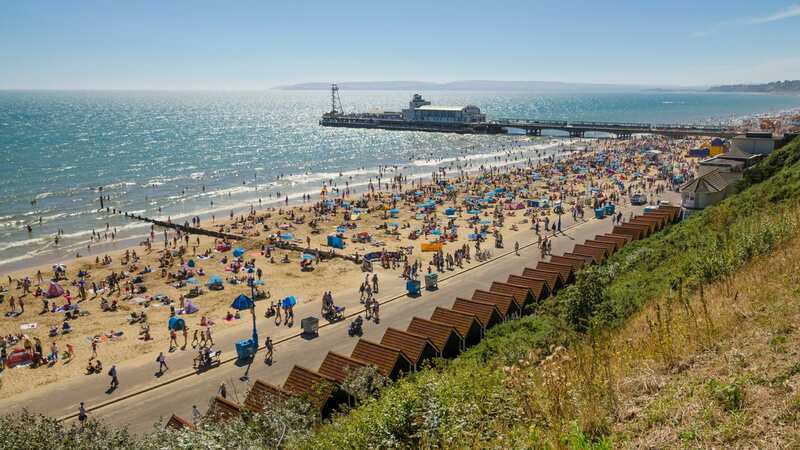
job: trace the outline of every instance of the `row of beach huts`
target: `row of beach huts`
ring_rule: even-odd
[[[578,271],[589,265],[602,263],[611,255],[630,242],[644,238],[679,220],[681,216],[680,207],[663,206],[646,208],[644,213],[613,227],[611,233],[599,234],[560,256],[551,255],[548,261],[538,261],[535,268],[524,268],[520,274],[510,274],[505,281],[495,281],[485,290],[475,290],[470,298],[457,297],[450,308],[437,307],[429,318],[414,317],[406,329],[388,328],[379,343],[361,337],[349,356],[330,351],[316,371],[295,365],[281,387],[261,380],[255,380],[242,405],[219,396],[213,399],[205,419],[217,422],[223,422],[240,416],[243,411],[258,412],[268,408],[271,402],[284,400],[292,396],[306,397],[324,418],[341,405],[353,402],[341,386],[352,372],[370,365],[386,378],[395,379],[420,368],[425,361],[435,357],[452,358],[481,340],[486,330],[500,323],[534,312],[538,304],[574,281]],[[180,429],[194,429],[193,423],[174,414],[165,426]]]

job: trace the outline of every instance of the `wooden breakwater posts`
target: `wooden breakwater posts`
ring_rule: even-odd
[[[138,220],[150,223],[157,226],[177,230],[189,234],[193,234],[207,236],[226,240],[237,241],[242,241],[249,238],[241,235],[195,227],[169,222],[167,222],[138,215],[129,214],[124,212],[126,218]],[[307,248],[293,243],[278,240],[271,243],[275,247],[280,249],[294,251],[311,254],[320,260],[340,258],[356,263],[362,262],[357,256],[336,253],[334,250],[327,251],[316,249]]]

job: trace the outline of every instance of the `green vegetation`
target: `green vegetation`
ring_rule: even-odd
[[[632,435],[618,435],[613,428],[621,413],[619,375],[637,363],[625,359],[640,349],[626,346],[617,336],[634,317],[646,316],[646,339],[641,351],[668,371],[679,373],[687,368],[681,348],[690,334],[702,348],[715,348],[710,338],[720,325],[715,320],[702,289],[711,283],[719,284],[733,302],[738,296],[736,272],[751,260],[766,255],[798,235],[800,187],[800,138],[767,158],[741,182],[740,193],[707,210],[642,241],[627,246],[602,265],[580,272],[575,283],[541,305],[536,314],[494,327],[479,344],[451,361],[438,360],[430,367],[382,388],[377,397],[360,396],[359,406],[334,417],[310,430],[298,408],[285,408],[245,417],[225,425],[204,425],[200,433],[168,431],[127,445],[144,448],[252,448],[280,446],[309,449],[450,447],[467,448],[612,448],[617,440],[630,440]],[[694,391],[709,398],[730,417],[718,431],[720,440],[728,439],[748,416],[743,411],[749,400],[749,380],[719,380],[693,386]],[[645,428],[672,424],[677,404],[667,398],[649,404],[640,414]],[[57,440],[65,433],[52,424],[39,436],[43,448],[82,448],[83,444]],[[635,389],[643,395],[660,391],[659,376],[645,373],[635,382]],[[704,438],[701,428],[687,427],[676,432],[680,440],[690,446]],[[791,330],[785,327],[761,342],[780,347]],[[705,407],[706,422],[716,423],[718,411]],[[691,331],[679,330],[678,314],[691,324]],[[9,433],[1,433],[0,448],[14,447],[6,438]],[[800,372],[793,364],[782,376],[786,379]],[[800,416],[796,405],[783,414],[789,418]],[[370,378],[365,392],[372,392],[375,382]],[[121,443],[128,436],[108,434]]]

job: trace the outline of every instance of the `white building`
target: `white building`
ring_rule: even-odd
[[[402,111],[403,119],[408,121],[442,123],[462,124],[473,123],[481,123],[486,121],[486,117],[477,106],[469,105],[461,107],[432,105],[429,101],[424,100],[420,94],[414,94],[409,104],[409,108]]]

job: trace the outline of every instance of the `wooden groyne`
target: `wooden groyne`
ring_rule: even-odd
[[[241,235],[212,230],[167,222],[142,216],[125,213],[125,217],[150,223],[157,226],[177,230],[189,234],[193,234],[206,236],[233,241],[242,241],[249,238]],[[356,263],[360,263],[360,259],[352,255],[340,254],[332,250],[328,251],[308,248],[289,242],[277,240],[271,243],[275,248],[311,254],[321,260],[337,258],[341,258]]]

